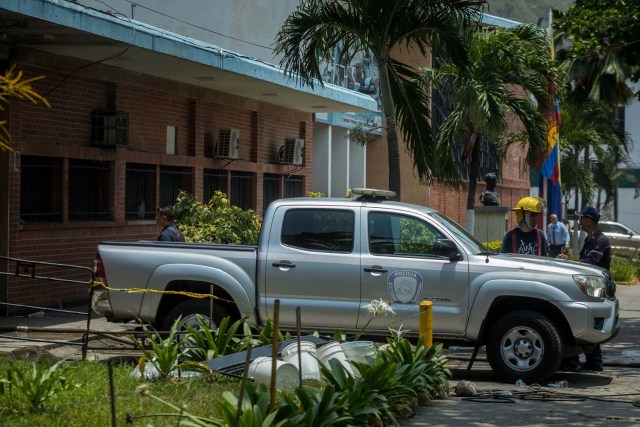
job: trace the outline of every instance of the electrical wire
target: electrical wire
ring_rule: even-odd
[[[164,13],[154,9],[140,4],[130,0],[123,0],[137,7],[139,7],[184,24],[186,24],[204,31],[237,41],[261,48],[272,50],[271,47],[248,41],[218,32],[212,30],[175,17]],[[102,2],[100,3],[107,4],[102,1],[96,0]]]

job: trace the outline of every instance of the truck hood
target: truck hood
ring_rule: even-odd
[[[498,254],[489,256],[488,261],[489,265],[496,267],[525,270],[523,271],[541,272],[572,275],[577,274],[593,275],[602,276],[603,269],[599,267],[575,261],[563,260],[552,258],[529,255],[513,254]]]

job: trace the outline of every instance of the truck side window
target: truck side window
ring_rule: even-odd
[[[418,219],[408,216],[378,212],[371,212],[368,216],[368,225],[369,247],[370,253],[376,255],[428,256],[435,256],[432,250],[434,244],[437,239],[446,238],[443,234],[429,224]]]
[[[285,213],[282,229],[281,240],[283,245],[314,251],[339,252],[349,253],[353,251],[354,243],[354,232],[355,216],[353,211],[349,210],[327,209],[315,209],[291,209]]]

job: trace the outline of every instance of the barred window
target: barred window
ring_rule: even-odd
[[[62,201],[63,175],[63,159],[22,155],[21,159],[20,208],[20,218],[24,223],[47,222],[63,222],[63,205]]]
[[[95,221],[112,220],[112,203],[113,197],[111,173],[111,164],[107,162],[75,159],[70,159],[68,168],[69,178],[68,205],[68,217],[70,221]]]
[[[155,218],[156,206],[156,166],[148,164],[127,163],[126,167],[125,190],[125,220],[149,220]]]
[[[304,196],[304,178],[301,176],[285,176],[284,181],[284,192],[283,197],[285,198],[300,197]]]
[[[280,184],[281,176],[277,174],[264,174],[263,179],[263,212],[266,211],[269,204],[280,197]]]
[[[160,166],[160,206],[174,205],[178,195],[181,190],[191,194],[193,194],[192,185],[192,169],[188,167],[170,166]]]
[[[252,173],[242,172],[231,172],[231,185],[230,198],[232,205],[237,206],[244,210],[249,209],[254,209],[253,201],[254,199],[253,195],[254,193],[253,189],[254,185],[254,176]]]
[[[209,201],[212,198],[215,191],[220,191],[226,194],[228,193],[228,172],[219,170],[211,169],[205,169],[203,173],[203,198],[205,203]]]

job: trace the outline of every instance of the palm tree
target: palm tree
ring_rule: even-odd
[[[533,25],[522,25],[511,29],[495,28],[481,28],[473,33],[470,52],[471,65],[464,74],[455,64],[442,61],[437,68],[424,69],[424,82],[444,91],[449,86],[453,97],[453,110],[439,129],[438,136],[438,151],[449,154],[456,141],[464,141],[461,162],[465,163],[470,156],[467,205],[468,229],[473,230],[476,184],[478,177],[480,152],[478,140],[485,132],[494,144],[500,136],[505,143],[500,151],[504,152],[506,145],[518,141],[527,144],[527,163],[531,166],[537,165],[547,153],[547,133],[545,111],[552,101],[552,78],[556,73],[554,63],[549,56],[549,43],[544,31]],[[510,114],[518,118],[524,131],[516,137],[512,134],[507,137]]]
[[[575,209],[579,210],[577,194],[582,194],[583,205],[592,204],[597,197],[596,204],[598,208],[606,208],[614,203],[617,192],[617,183],[622,180],[636,181],[629,170],[619,166],[629,163],[630,140],[627,135],[621,135],[612,122],[613,108],[606,102],[587,101],[578,105],[565,102],[563,110],[563,121],[560,127],[562,183],[563,191],[567,200],[572,192],[575,197]],[[600,201],[600,195],[604,195],[604,201]]]
[[[336,46],[341,46],[349,56],[362,52],[372,55],[380,70],[379,82],[381,103],[386,125],[389,169],[389,189],[396,192],[396,198],[401,199],[400,157],[398,138],[399,127],[421,183],[432,182],[434,171],[440,166],[449,166],[452,162],[448,157],[437,159],[429,121],[428,94],[420,88],[418,71],[409,65],[400,62],[392,58],[392,51],[400,47],[415,48],[425,56],[430,48],[445,48],[453,62],[463,69],[467,63],[467,30],[480,19],[480,12],[474,8],[483,4],[484,0],[331,0],[302,0],[296,11],[289,16],[276,38],[275,52],[282,55],[281,65],[288,74],[293,75],[312,87],[316,84],[322,85],[320,63]]]

